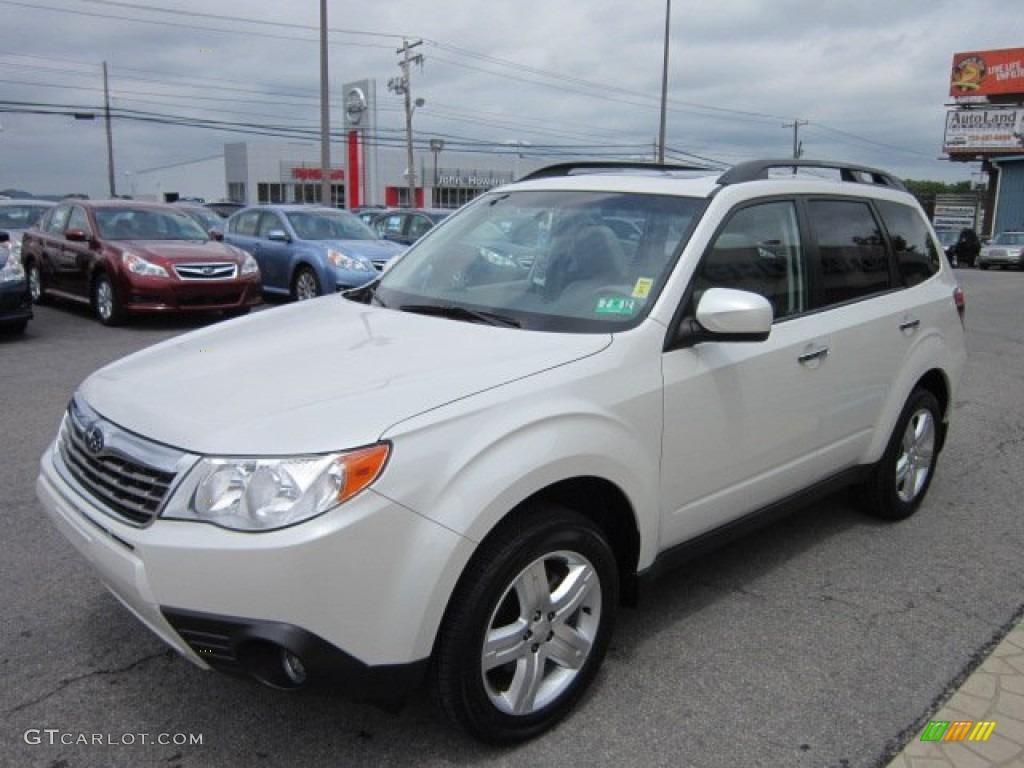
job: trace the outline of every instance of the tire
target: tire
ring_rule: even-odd
[[[977,266],[980,270],[987,270],[989,266],[987,263],[978,263]]]
[[[545,503],[532,505],[501,525],[483,542],[464,572],[451,600],[439,633],[431,676],[432,693],[442,712],[476,738],[489,743],[509,743],[527,740],[553,726],[569,712],[592,681],[604,657],[613,628],[618,599],[618,570],[615,557],[601,530],[583,516],[559,506]],[[503,663],[487,657],[497,654],[506,659]]]
[[[868,513],[883,519],[900,520],[907,518],[915,512],[926,494],[933,477],[939,450],[939,433],[942,416],[938,400],[930,391],[918,388],[912,392],[897,422],[884,455],[862,487],[862,497]]]
[[[311,299],[321,295],[322,292],[319,280],[313,270],[307,266],[302,266],[298,268],[292,281],[291,294],[294,301],[301,301]]]
[[[106,274],[100,273],[94,279],[92,289],[92,306],[98,320],[105,326],[116,326],[122,321],[122,311],[111,281]]]
[[[29,261],[26,265],[26,271],[32,303],[38,305],[45,303],[46,297],[45,286],[40,268],[35,261]]]

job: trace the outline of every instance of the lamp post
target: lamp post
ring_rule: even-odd
[[[438,173],[438,158],[439,154],[444,148],[444,140],[437,138],[432,138],[429,144],[430,150],[433,154],[433,179],[431,201],[433,207],[438,207],[438,184],[439,180]]]
[[[515,140],[505,140],[503,145],[515,148],[513,175],[512,181],[516,181],[519,177],[520,165],[520,160],[524,157],[523,149],[533,146],[529,141]]]

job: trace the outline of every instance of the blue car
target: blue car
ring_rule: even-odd
[[[239,210],[228,219],[224,240],[250,253],[260,265],[263,293],[290,297],[295,300],[303,300],[363,285],[377,277],[387,261],[405,250],[403,246],[380,238],[354,215],[342,210],[304,205],[260,205]]]

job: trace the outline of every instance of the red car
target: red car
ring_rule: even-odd
[[[35,228],[25,231],[22,243],[22,257],[34,302],[52,296],[90,303],[100,322],[112,326],[131,313],[157,313],[203,311],[222,311],[230,315],[244,314],[261,299],[261,280],[257,262],[243,250],[214,240],[191,217],[173,205],[122,200],[69,200],[50,209]]]

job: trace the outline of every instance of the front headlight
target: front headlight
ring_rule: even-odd
[[[25,279],[25,272],[20,260],[20,248],[11,248],[0,244],[0,283],[17,281]]]
[[[390,444],[382,443],[363,449],[337,454],[276,458],[203,458],[195,466],[163,514],[164,518],[201,521],[236,530],[249,531],[268,531],[299,523],[321,514],[344,502],[367,487],[378,477],[389,455]]]
[[[138,275],[154,277],[168,277],[167,271],[161,266],[153,263],[129,251],[122,252],[122,261],[130,273]]]
[[[241,268],[241,275],[258,274],[259,270],[258,264],[254,258],[248,253],[244,251],[240,252],[245,256]]]
[[[359,259],[351,257],[335,249],[328,249],[326,255],[329,262],[334,266],[340,269],[355,271],[375,271],[375,268],[370,264]]]

